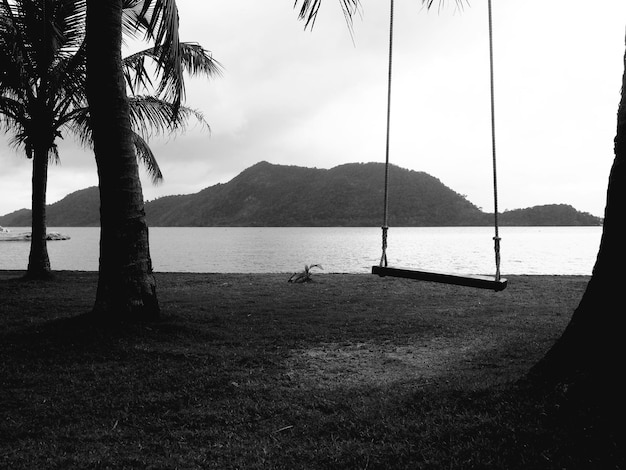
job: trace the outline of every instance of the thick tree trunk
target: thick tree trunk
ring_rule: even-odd
[[[603,231],[600,248],[590,281],[578,307],[564,333],[547,354],[531,371],[530,377],[553,383],[572,384],[607,390],[621,390],[621,369],[624,359],[624,338],[626,322],[626,310],[622,291],[624,284],[622,277],[626,264],[626,224],[623,219],[626,206],[626,55],[622,90],[617,119],[617,131],[615,139],[615,159],[610,173]]]
[[[38,147],[34,151],[33,157],[32,188],[32,217],[31,228],[32,234],[29,258],[26,276],[29,279],[47,279],[51,277],[51,268],[47,249],[46,216],[46,198],[48,167],[48,153],[47,149]]]
[[[144,204],[137,163],[132,142],[128,102],[121,68],[121,26],[122,0],[87,0],[87,95],[89,103],[95,154],[99,177],[101,228],[99,278],[94,313],[105,318],[136,319],[154,319],[160,314],[148,243],[148,229],[145,219]]]

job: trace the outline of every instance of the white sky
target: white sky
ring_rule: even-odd
[[[364,0],[351,38],[337,0],[325,0],[313,31],[305,31],[291,0],[178,0],[182,40],[199,42],[225,66],[224,76],[215,80],[193,79],[187,84],[187,104],[203,112],[211,127],[211,133],[195,126],[182,135],[152,142],[166,180],[156,187],[143,177],[144,197],[150,200],[164,195],[194,193],[206,187],[227,181],[258,161],[322,168],[353,162],[384,161],[389,0]],[[622,0],[601,0],[593,4],[584,0],[494,0],[495,74],[498,166],[500,211],[551,203],[566,203],[599,216],[603,214],[623,67],[626,3]],[[449,0],[442,11],[422,9],[420,0],[396,0],[390,161],[402,167],[427,172],[487,211],[493,210],[490,142],[487,0],[475,0],[461,12]],[[52,203],[74,191],[98,184],[93,155],[79,149],[69,135],[60,145],[62,165],[50,167],[47,202]],[[0,215],[29,206],[31,162],[7,145],[3,137],[0,143]]]

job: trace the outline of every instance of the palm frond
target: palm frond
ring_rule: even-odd
[[[167,73],[164,66],[160,61],[163,52],[161,46],[155,46],[128,56],[123,59],[124,71],[126,82],[133,95],[156,87],[156,94],[174,102],[170,88],[172,84],[166,77]],[[196,43],[183,42],[179,44],[180,50],[180,70],[192,76],[203,75],[209,78],[222,75],[223,66],[212,57],[211,53]],[[154,86],[152,78],[155,67],[158,85]],[[149,67],[149,62],[153,67]]]
[[[55,91],[55,114],[60,117],[73,109],[80,108],[86,106],[86,43],[83,41],[78,50],[70,56],[59,59],[50,73],[50,81],[51,89]]]
[[[142,136],[137,131],[133,130],[133,144],[138,162],[144,166],[154,185],[163,181],[163,175],[158,164],[156,157],[149,146],[147,139]],[[63,125],[72,131],[72,133],[84,147],[93,149],[93,142],[88,108],[75,109]]]
[[[183,106],[179,108],[178,113],[174,114],[173,105],[157,98],[150,96],[137,96],[129,98],[132,125],[134,138],[133,142],[138,160],[146,169],[155,185],[164,179],[155,156],[149,146],[148,140],[151,136],[168,134],[174,131],[184,129],[190,120],[194,119],[202,125],[209,128],[201,112]],[[61,123],[66,128],[76,137],[83,146],[93,148],[91,128],[88,108],[84,107],[68,113],[67,119]]]
[[[149,49],[144,50],[123,58],[123,65],[125,82],[129,88],[131,96],[137,94],[142,90],[148,90],[153,88],[152,75],[152,71],[147,68],[148,59],[152,56],[153,47]]]
[[[305,29],[309,27],[313,28],[320,8],[323,0],[295,0],[294,4],[294,8],[297,8],[300,3],[299,19],[305,21]],[[338,0],[341,6],[347,24],[349,29],[352,30],[352,20],[355,14],[359,11],[360,5],[360,0]]]
[[[454,2],[459,9],[462,10],[466,4],[469,5],[469,1],[467,0],[454,0]],[[430,9],[435,2],[435,0],[422,0],[422,4],[426,6],[427,9]],[[450,2],[446,0],[437,0],[438,6],[438,10],[442,10],[446,5],[446,4]]]
[[[140,135],[136,133],[133,133],[133,143],[138,161],[143,164],[154,185],[160,184],[163,180],[163,176],[155,156],[149,146],[147,141]]]
[[[0,76],[0,88],[4,93],[7,89],[11,93],[22,96],[26,99],[32,98],[31,85],[37,75],[32,53],[33,47],[25,34],[28,22],[33,20],[27,16],[22,2],[10,2],[3,0],[0,4],[2,8],[0,12],[2,20],[0,31],[0,64],[2,64]]]
[[[323,0],[294,0],[294,9],[300,6],[299,19],[305,21],[305,28],[313,28],[320,8]],[[352,22],[354,16],[360,9],[360,0],[338,0],[340,4],[349,29],[352,31]],[[434,3],[438,2],[438,8],[442,9],[449,0],[422,0],[422,4],[426,6],[429,10]],[[459,9],[463,9],[466,4],[470,4],[468,0],[454,0],[454,2]]]
[[[93,149],[93,143],[90,122],[89,110],[86,106],[85,107],[73,109],[72,111],[64,115],[63,120],[59,122],[59,127],[62,127],[70,131],[82,146],[88,148]]]
[[[53,27],[59,32],[59,36],[62,37],[61,51],[61,55],[72,55],[82,46],[85,36],[86,6],[86,0],[56,0],[54,3],[57,9],[54,13],[54,20]]]
[[[185,93],[181,58],[181,50],[179,36],[179,16],[175,0],[145,0],[139,14],[145,21],[137,23],[137,28],[144,27],[147,38],[153,41],[159,53],[157,60],[161,69],[161,75],[160,88],[167,100],[173,103],[175,107],[179,107],[184,99]]]
[[[183,71],[193,76],[203,75],[210,78],[221,76],[223,72],[223,67],[221,63],[214,59],[211,52],[206,50],[199,43],[180,42],[180,59]]]
[[[48,151],[48,156],[49,160],[51,163],[59,165],[60,163],[60,158],[58,150],[58,146],[54,143],[51,148]]]
[[[131,123],[133,130],[138,133],[147,138],[156,135],[164,135],[185,128],[191,119],[194,119],[203,126],[209,127],[201,112],[187,107],[183,106],[177,108],[174,104],[162,99],[152,96],[136,96],[129,98]]]
[[[140,13],[142,9],[143,0],[124,0],[122,8],[123,8],[122,23],[123,36],[128,37],[137,37],[145,28],[145,19],[141,17]]]
[[[28,118],[28,111],[25,105],[21,100],[13,98],[5,94],[6,95],[0,95],[0,123],[5,130],[13,129],[19,127],[24,127]]]

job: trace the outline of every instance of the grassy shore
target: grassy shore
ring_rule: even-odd
[[[96,327],[80,316],[93,306],[97,273],[61,272],[50,282],[20,281],[20,272],[0,272],[0,469],[136,468],[295,469],[551,469],[624,468],[620,449],[596,417],[571,407],[557,394],[541,395],[518,382],[563,331],[586,286],[587,277],[511,276],[508,289],[499,293],[366,275],[322,274],[305,284],[287,284],[287,275],[157,273],[158,291],[164,318],[159,323]]]

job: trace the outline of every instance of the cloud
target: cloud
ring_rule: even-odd
[[[290,3],[249,0],[206,2],[179,0],[182,40],[199,42],[225,66],[224,77],[209,81],[198,79],[188,80],[187,104],[203,112],[211,127],[211,133],[194,127],[184,134],[151,142],[165,175],[164,183],[156,187],[143,175],[144,195],[149,199],[169,194],[190,193],[231,178],[259,160],[325,168],[352,161],[384,161],[388,38],[388,2],[363,2],[362,16],[355,18],[352,37],[336,1],[326,0],[313,31],[305,31]],[[623,67],[625,3],[621,0],[605,0],[600,8],[592,8],[583,0],[526,1],[500,0],[494,4],[496,112],[500,207],[510,209],[538,204],[563,202],[600,216],[603,210]],[[426,12],[417,2],[396,2],[390,160],[400,166],[430,173],[486,210],[492,207],[488,45],[486,6],[479,2],[459,11],[447,8]],[[76,190],[98,183],[92,154],[79,149],[70,138],[62,143],[62,166],[50,168],[49,202]],[[2,145],[0,149],[0,215],[30,204],[30,163]]]

